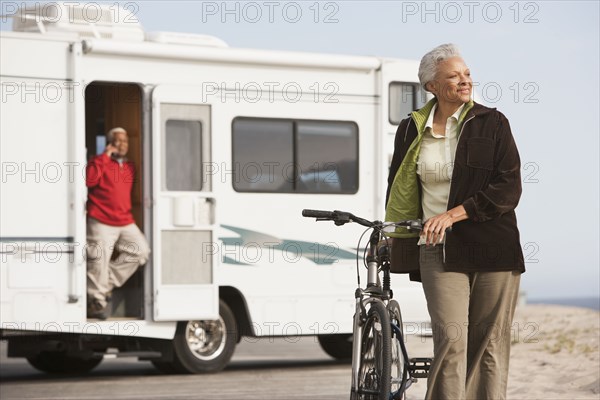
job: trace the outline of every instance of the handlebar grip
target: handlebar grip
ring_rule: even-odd
[[[306,209],[302,210],[302,216],[306,217],[323,218],[332,218],[334,217],[334,213],[330,211],[316,210],[315,210]]]

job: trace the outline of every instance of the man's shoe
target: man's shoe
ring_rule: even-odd
[[[98,300],[93,300],[88,306],[87,314],[88,318],[98,319],[102,320],[106,320],[110,316],[111,310],[110,308],[111,304],[109,303],[104,308]]]

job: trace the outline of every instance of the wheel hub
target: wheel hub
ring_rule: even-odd
[[[186,328],[186,342],[192,354],[197,358],[203,360],[210,360],[219,356],[225,347],[227,336],[224,322],[221,317],[217,320],[207,320],[189,321]]]
[[[197,327],[194,331],[194,336],[201,342],[206,342],[207,338],[206,333],[206,331],[200,327]]]

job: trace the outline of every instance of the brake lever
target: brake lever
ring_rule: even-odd
[[[352,222],[351,215],[351,214],[345,212],[341,212],[336,210],[332,213],[334,213],[334,222],[336,226],[341,226],[347,223],[348,223]]]
[[[406,227],[408,231],[421,231],[423,228],[423,224],[421,220],[415,220],[417,221],[412,221],[409,226]]]

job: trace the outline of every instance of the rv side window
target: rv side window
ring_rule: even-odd
[[[233,161],[234,177],[233,186],[236,191],[255,192],[293,192],[293,123],[290,121],[236,118],[233,123]]]
[[[166,121],[165,139],[166,163],[166,189],[172,191],[198,191],[202,190],[202,137],[202,124],[198,121],[180,120],[170,119]]]
[[[399,124],[403,119],[407,118],[408,114],[417,109],[421,108],[426,102],[426,93],[419,84],[404,82],[391,82],[389,86],[389,122],[395,125]]]
[[[358,189],[358,135],[356,123],[327,123],[307,121],[297,123],[296,147],[297,157],[297,191],[307,193],[355,193]]]
[[[233,159],[234,179],[233,186],[236,191],[243,192],[314,193],[356,193],[358,189],[358,126],[352,122],[316,121],[251,118],[240,118],[233,120]]]

